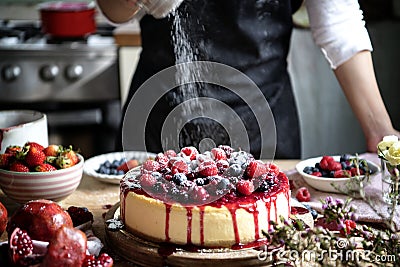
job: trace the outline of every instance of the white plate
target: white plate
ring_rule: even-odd
[[[101,174],[97,172],[101,164],[108,160],[108,161],[112,162],[115,160],[120,160],[124,158],[128,160],[133,158],[138,160],[142,164],[146,159],[151,158],[155,159],[156,154],[148,152],[136,151],[126,151],[124,152],[116,152],[99,155],[91,158],[85,161],[85,163],[83,171],[85,175],[92,177],[102,182],[110,183],[115,184],[119,184],[121,179],[122,179],[123,175],[113,175]]]
[[[296,165],[296,169],[303,177],[306,183],[312,187],[318,190],[326,192],[332,192],[337,193],[344,190],[344,191],[350,187],[357,184],[354,178],[337,178],[319,177],[307,174],[308,173],[303,172],[304,168],[308,166],[315,166],[315,164],[321,161],[322,157],[317,157],[315,158],[311,158],[300,162]],[[370,176],[376,175],[381,169],[375,164],[368,160],[366,160],[370,170],[372,170],[372,174]],[[340,161],[340,156],[332,156],[336,161]],[[361,180],[365,176],[360,176]],[[354,190],[358,190],[355,187]]]

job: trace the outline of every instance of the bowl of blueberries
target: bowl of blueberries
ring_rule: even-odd
[[[301,174],[307,184],[315,189],[326,192],[341,193],[347,193],[359,191],[360,187],[360,182],[364,185],[368,182],[368,178],[380,172],[380,167],[368,160],[360,158],[354,155],[345,154],[343,155],[327,156],[329,155],[307,159],[300,162],[296,165],[297,172]]]
[[[126,151],[122,152],[115,152],[99,155],[86,160],[83,170],[84,175],[89,176],[102,182],[110,183],[115,184],[119,184],[122,178],[129,170],[137,167],[145,161],[150,158],[155,158],[156,154],[148,152],[136,151]]]

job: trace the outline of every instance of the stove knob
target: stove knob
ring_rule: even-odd
[[[75,65],[69,65],[66,69],[66,70],[65,74],[67,79],[71,80],[75,80],[80,79],[83,73],[83,67],[81,65],[77,65],[73,64]]]
[[[16,65],[8,65],[4,67],[2,71],[2,76],[5,81],[10,82],[18,78],[20,75],[22,71],[20,66]]]
[[[53,64],[49,64],[51,65],[46,65],[41,68],[40,72],[40,76],[43,80],[47,81],[51,81],[55,79],[59,72],[59,67]]]

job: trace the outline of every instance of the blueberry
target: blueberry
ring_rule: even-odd
[[[310,174],[314,171],[314,167],[308,166],[306,166],[303,170],[304,173]]]
[[[240,165],[235,163],[236,164],[232,164],[227,170],[227,174],[230,176],[237,177],[241,175],[243,171],[243,170]]]
[[[118,173],[119,172],[115,169],[110,169],[110,174],[113,175],[117,175]]]
[[[217,186],[217,188],[221,190],[225,190],[229,188],[230,184],[230,181],[228,179],[224,178],[222,178],[219,182]]]
[[[117,175],[123,175],[126,173],[122,170],[118,170],[120,171],[117,171]]]
[[[152,175],[154,177],[157,179],[161,179],[162,175],[161,173],[157,172],[153,172]]]
[[[259,186],[257,189],[257,191],[263,192],[267,192],[269,189],[270,188],[267,182],[265,181],[263,181]]]
[[[348,161],[353,157],[349,154],[345,154],[341,155],[341,156],[339,161],[342,162]]]
[[[193,181],[197,184],[195,185],[202,186],[206,184],[206,183],[205,179],[201,178],[198,178]]]
[[[111,166],[111,162],[108,160],[106,160],[103,164],[103,166],[107,167],[105,168],[110,168]]]
[[[184,185],[184,184],[187,180],[187,178],[185,174],[181,173],[177,173],[173,175],[172,180],[175,184],[180,185]]]
[[[311,209],[310,212],[313,218],[313,219],[317,219],[318,215],[317,211],[313,209]]]
[[[335,171],[329,171],[329,177],[334,178]]]

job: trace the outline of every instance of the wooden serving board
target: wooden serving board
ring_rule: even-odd
[[[186,266],[219,267],[230,266],[234,267],[251,266],[271,266],[272,262],[270,258],[264,259],[258,257],[267,255],[261,248],[256,249],[250,248],[238,250],[226,249],[203,249],[199,250],[179,248],[173,245],[162,244],[148,241],[134,235],[124,230],[112,231],[106,227],[106,240],[108,247],[121,257],[131,262],[140,266],[150,267],[161,266],[188,267]],[[110,219],[119,219],[119,202],[108,211],[105,217],[106,221]]]

